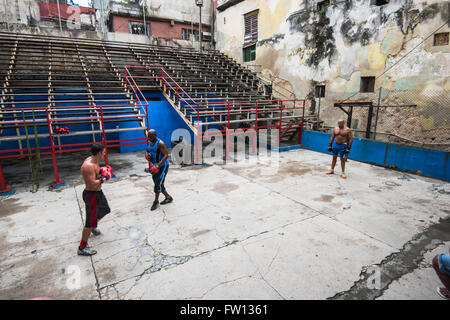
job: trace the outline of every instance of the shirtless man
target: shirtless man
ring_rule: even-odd
[[[334,174],[334,170],[337,160],[338,155],[341,161],[341,165],[342,173],[341,177],[345,179],[347,177],[345,173],[345,159],[350,151],[353,141],[353,137],[351,129],[346,126],[344,120],[340,119],[338,122],[338,127],[334,128],[333,131],[328,149],[329,152],[333,152],[333,158],[331,168],[332,169],[326,173],[329,174]]]
[[[146,158],[153,163],[155,173],[152,174],[153,179],[154,183],[154,188],[155,198],[150,211],[156,210],[159,205],[159,196],[161,192],[165,195],[165,199],[161,202],[161,206],[172,202],[173,198],[167,193],[164,183],[169,167],[168,153],[168,149],[165,143],[161,139],[157,138],[157,132],[152,128],[149,132],[149,142],[146,154]],[[152,169],[151,167],[148,169]]]
[[[96,229],[98,221],[111,211],[107,201],[101,189],[102,185],[110,177],[99,174],[100,170],[99,161],[103,159],[105,151],[105,147],[101,144],[93,144],[91,148],[92,156],[86,158],[81,168],[81,173],[85,183],[85,189],[83,192],[83,197],[86,207],[86,221],[82,233],[82,237],[78,251],[78,255],[89,256],[96,254],[98,252],[87,246],[89,237],[91,232],[95,235],[99,235],[100,231]]]

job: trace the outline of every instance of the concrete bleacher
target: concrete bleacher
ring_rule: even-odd
[[[26,125],[36,125],[44,130],[39,133],[41,137],[47,137],[58,127],[70,127],[70,135],[91,134],[95,141],[97,134],[136,130],[146,132],[146,121],[133,93],[133,86],[127,83],[125,66],[139,66],[128,70],[140,91],[160,90],[193,130],[198,119],[206,126],[215,126],[222,129],[260,127],[281,125],[282,137],[292,138],[298,130],[298,125],[301,121],[301,115],[265,94],[257,75],[243,67],[222,53],[212,50],[200,53],[190,49],[104,41],[6,33],[0,33],[0,78],[1,94],[0,98],[1,114],[0,139],[22,141],[26,138],[21,129]],[[138,125],[125,128],[106,124],[132,122]],[[45,109],[49,112],[50,126],[45,122]],[[47,125],[51,133],[44,132]],[[289,124],[298,124],[290,129]],[[31,113],[35,113],[34,124]],[[106,117],[102,123],[101,116]]]

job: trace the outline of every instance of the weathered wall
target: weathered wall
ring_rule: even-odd
[[[319,11],[317,5],[321,1],[307,0],[245,0],[217,14],[217,48],[242,63],[242,45],[244,41],[244,14],[259,9],[258,25],[259,41],[257,45],[256,60],[247,64],[260,66],[258,70],[263,72],[266,76],[285,79],[285,85],[294,90],[298,98],[313,97],[313,90],[317,84],[326,84],[326,97],[321,102],[321,116],[326,125],[332,126],[340,118],[346,116],[343,112],[332,107],[333,100],[347,98],[360,90],[360,76],[376,76],[375,90],[381,87],[386,89],[407,92],[413,91],[415,96],[414,101],[407,101],[419,105],[418,121],[422,131],[432,130],[438,128],[450,129],[450,102],[444,90],[450,90],[450,46],[433,46],[433,36],[425,39],[431,33],[443,25],[439,32],[449,32],[449,1],[391,0],[389,4],[382,6],[371,5],[368,0],[340,1],[331,0],[327,9]],[[389,101],[389,95],[385,94],[384,104],[398,104],[403,101],[396,95],[395,101]],[[400,59],[404,59],[396,67],[382,75],[386,70]],[[436,119],[430,120],[433,115],[432,109],[441,111]],[[441,99],[435,99],[430,103],[428,97],[442,95]],[[406,53],[415,48],[414,51],[405,57]],[[361,94],[353,98],[363,98]],[[369,98],[377,98],[375,94]],[[442,108],[448,108],[443,113]]]
[[[60,6],[60,14],[63,19],[61,24],[62,28],[61,33],[57,12],[57,8],[55,4],[51,4],[51,8],[46,1],[26,0],[7,0],[7,6],[9,31],[13,32],[31,34],[38,34],[56,36],[95,39],[100,39],[103,37],[101,33],[96,31],[95,28],[98,24],[99,20],[93,9],[76,7],[63,5]],[[4,7],[4,0],[0,0],[0,31],[8,31]],[[69,18],[69,22],[65,22],[64,18]],[[44,9],[42,4],[47,5]],[[87,11],[91,11],[90,15]]]
[[[199,8],[195,4],[194,0],[187,0],[182,1],[178,0],[146,0],[147,13],[149,16],[153,16],[157,17],[177,20],[182,21],[190,21],[199,22]],[[202,9],[202,23],[205,23],[211,25],[212,22],[211,17],[211,0],[205,0]]]

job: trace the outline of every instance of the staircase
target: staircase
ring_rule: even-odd
[[[281,130],[280,139],[291,140],[303,125],[303,101],[290,101],[272,100],[270,96],[265,94],[258,76],[220,52],[211,50],[200,53],[190,49],[93,40],[6,33],[0,33],[0,83],[1,87],[0,106],[0,134],[7,132],[0,137],[0,141],[17,140],[22,150],[24,138],[23,127],[32,123],[32,113],[35,113],[36,127],[48,127],[48,131],[39,133],[40,138],[50,138],[61,149],[61,137],[55,134],[55,128],[67,126],[71,128],[69,135],[90,135],[93,141],[104,140],[107,133],[136,130],[147,132],[146,120],[135,90],[148,91],[161,90],[168,100],[195,134],[197,122],[202,122],[202,130],[216,128],[221,130],[243,128],[277,128]],[[139,124],[131,128],[116,128],[122,122],[131,122]],[[22,118],[22,109],[25,114],[25,123]],[[135,83],[129,81],[131,77]]]

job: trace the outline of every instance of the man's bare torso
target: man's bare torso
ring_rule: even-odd
[[[351,132],[351,129],[346,126],[345,125],[342,129],[338,127],[334,128],[335,139],[336,143],[340,144],[347,143],[349,140],[349,136]]]
[[[101,189],[101,184],[99,185],[95,182],[97,178],[97,174],[100,170],[100,168],[99,164],[94,161],[93,161],[92,157],[88,157],[84,162],[80,170],[84,181],[85,183],[85,189],[89,191],[100,191]]]

